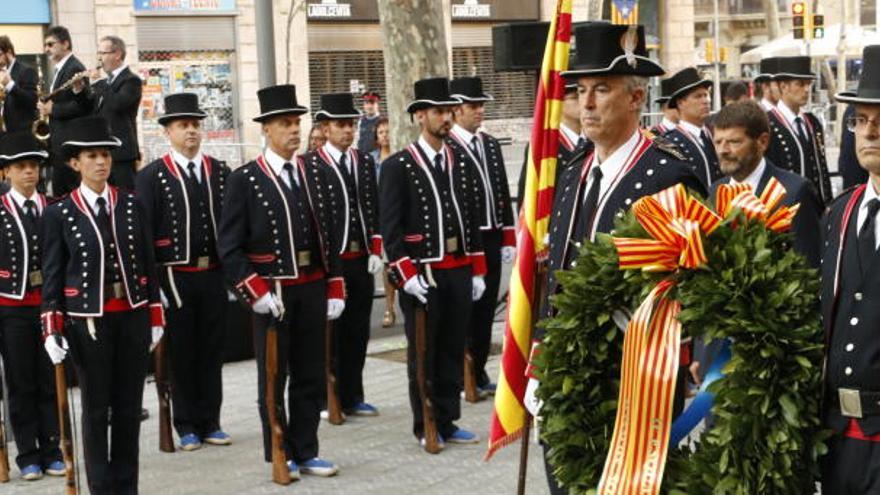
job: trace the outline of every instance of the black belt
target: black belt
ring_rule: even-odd
[[[873,392],[844,388],[838,388],[838,398],[839,400],[837,408],[844,417],[861,418],[880,414],[880,392]]]

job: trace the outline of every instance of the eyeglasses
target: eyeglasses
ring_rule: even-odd
[[[115,50],[111,50],[109,51],[98,51],[97,54],[100,55],[108,55],[116,52]]]
[[[58,43],[55,41],[48,41],[44,42],[44,47],[48,47],[50,48],[54,46],[54,45]]]
[[[847,129],[851,132],[855,132],[857,130],[864,130],[869,123],[876,128],[880,129],[880,119],[870,119],[866,117],[861,116],[849,117],[851,118],[846,119],[846,125]]]

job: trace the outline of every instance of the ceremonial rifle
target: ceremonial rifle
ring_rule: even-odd
[[[9,466],[5,427],[5,417],[3,414],[3,410],[8,403],[6,402],[8,395],[8,389],[5,385],[5,371],[1,365],[0,367],[0,384],[2,384],[2,395],[3,401],[0,405],[0,482],[4,483],[10,481],[9,472]]]
[[[158,396],[159,412],[159,451],[171,453],[175,452],[175,448],[172,435],[171,420],[171,386],[167,371],[167,361],[165,351],[165,338],[161,338],[154,350],[155,383]]]
[[[326,389],[326,404],[328,415],[328,422],[334,425],[340,425],[344,423],[345,419],[342,413],[340,401],[338,393],[337,380],[333,359],[335,354],[334,349],[335,338],[334,323],[329,319],[326,323],[325,338],[325,363]]]
[[[417,375],[417,381],[422,410],[423,422],[424,450],[429,453],[435,454],[440,452],[439,436],[434,416],[434,411],[431,393],[431,385],[427,375],[427,305],[421,303],[414,297],[415,311],[415,335]]]
[[[65,467],[65,491],[66,495],[76,495],[78,492],[76,481],[75,462],[75,452],[71,432],[70,409],[68,399],[68,390],[64,363],[60,362],[54,366],[55,376],[56,400],[59,424],[60,447]],[[54,338],[60,339],[60,337],[56,336]]]
[[[466,349],[464,355],[464,393],[466,402],[475,403],[480,401],[484,398],[480,394],[476,382],[476,371],[474,367],[473,358],[469,350]]]
[[[277,327],[278,319],[270,316],[270,321],[266,333],[266,356],[265,360],[266,374],[266,405],[271,435],[272,479],[276,484],[287,485],[291,483],[290,475],[286,461],[286,455],[283,447],[284,431],[282,420],[284,411],[281,403],[276,396],[278,376],[278,348]]]

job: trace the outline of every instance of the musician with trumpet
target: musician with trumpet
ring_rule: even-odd
[[[31,126],[37,115],[36,107],[37,97],[36,89],[37,81],[37,74],[34,69],[16,60],[14,45],[8,36],[2,35],[0,39],[0,100],[2,108],[0,112],[0,133],[30,130]]]
[[[61,149],[63,134],[69,127],[71,120],[91,114],[91,107],[86,90],[89,82],[87,69],[72,52],[72,41],[69,31],[64,26],[53,26],[48,29],[44,42],[44,52],[54,65],[49,86],[49,95],[42,95],[36,105],[42,122],[48,120],[50,159],[53,170],[52,175],[52,194],[57,197],[63,196],[75,188],[79,182],[77,174],[63,159]]]

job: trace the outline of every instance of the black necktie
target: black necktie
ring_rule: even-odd
[[[581,136],[580,136],[577,142],[576,149],[582,149],[586,147],[586,141],[585,137]]]
[[[290,190],[297,194],[299,186],[295,179],[293,165],[289,162],[284,162],[283,168],[288,177],[289,185]]]
[[[23,202],[24,217],[23,217],[26,230],[29,234],[31,234],[36,231],[36,227],[37,211],[36,204],[32,199],[28,199]]]
[[[874,198],[869,201],[867,205],[867,216],[858,233],[858,247],[860,263],[863,277],[869,268],[876,253],[875,221],[878,210],[880,210],[880,200]]]
[[[803,148],[809,146],[809,139],[806,131],[804,125],[803,119],[799,116],[795,118],[795,125],[798,137]]]
[[[589,188],[583,198],[581,205],[580,211],[577,215],[577,224],[575,228],[574,237],[574,242],[581,242],[589,237],[589,233],[594,214],[598,204],[601,185],[602,172],[598,165],[594,165],[590,173],[591,182]]]
[[[347,159],[347,155],[343,153],[340,157],[339,162],[339,168],[342,174],[346,181],[349,181],[351,178],[351,172],[348,167]]]
[[[98,207],[98,211],[96,217],[96,221],[106,246],[113,240],[108,210],[106,201],[103,197],[99,197],[96,201]]]
[[[195,170],[196,166],[194,162],[190,161],[187,166],[189,177],[192,181],[195,184],[199,184],[199,180],[197,175],[196,174]]]
[[[436,171],[442,174],[444,172],[443,161],[443,157],[441,153],[437,153],[434,157],[434,164]]]
[[[713,144],[711,139],[708,133],[704,128],[700,132],[700,141],[705,153],[713,148]]]
[[[471,149],[474,154],[478,159],[478,160],[482,161],[482,157],[479,151],[478,139],[476,135],[474,135],[471,140],[470,145]]]

